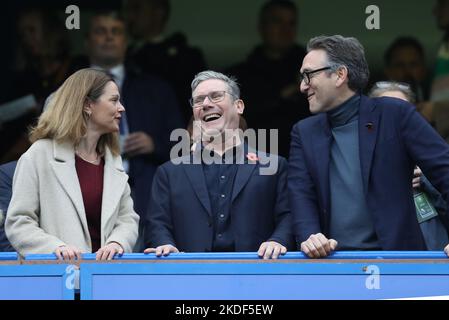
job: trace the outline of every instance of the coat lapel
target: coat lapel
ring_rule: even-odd
[[[322,114],[320,120],[316,122],[314,129],[309,138],[313,147],[317,172],[317,180],[321,182],[318,185],[320,195],[323,202],[322,204],[329,212],[329,187],[330,189],[329,180],[329,170],[330,152],[332,137],[328,119],[326,114]]]
[[[367,194],[372,161],[379,128],[379,123],[380,113],[379,108],[376,107],[373,101],[364,96],[362,96],[360,104],[359,119],[359,149],[361,169],[365,194]]]
[[[124,171],[120,157],[114,157],[108,148],[106,148],[105,157],[103,188],[102,206],[101,215],[101,227],[103,232],[105,232],[107,223],[112,216],[120,202],[122,196],[127,183],[128,177]]]
[[[249,152],[256,155],[260,154],[255,150],[252,149],[245,143],[241,149],[239,149],[243,154],[243,163],[237,164],[237,171],[234,183],[232,194],[231,202],[233,202],[242,190],[249,180],[255,168],[259,168],[260,164],[256,163],[248,163],[246,156]],[[238,154],[237,159],[240,159],[240,156]]]
[[[251,176],[254,170],[258,166],[254,164],[240,164],[242,165],[238,165],[238,167],[233,189],[232,198],[232,203],[238,195],[246,184]]]
[[[193,164],[184,165],[182,166],[199,200],[209,215],[212,216],[212,213],[210,201],[203,170],[202,168],[202,164],[194,164],[198,163],[199,159],[196,161],[190,162]],[[195,151],[192,157],[198,157],[198,155]]]
[[[60,144],[53,140],[53,152],[54,160],[50,164],[56,177],[63,189],[71,200],[76,210],[83,227],[84,235],[86,239],[90,239],[88,228],[83,199],[78,177],[76,172],[73,146],[69,143],[64,143]]]

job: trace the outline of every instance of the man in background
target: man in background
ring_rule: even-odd
[[[263,42],[253,50],[245,61],[229,69],[228,73],[236,76],[242,88],[242,96],[250,107],[245,115],[248,127],[256,129],[278,129],[278,154],[288,158],[290,142],[290,132],[293,125],[298,121],[310,115],[305,97],[298,91],[298,61],[302,61],[305,54],[305,49],[296,43],[298,19],[298,11],[294,2],[287,0],[275,1],[269,0],[260,8],[258,30]]]
[[[162,80],[154,76],[147,75],[138,69],[124,64],[127,47],[126,28],[124,19],[116,11],[98,11],[91,16],[86,42],[88,57],[87,66],[104,70],[113,77],[120,89],[122,102],[126,111],[122,116],[120,126],[120,133],[124,163],[124,167],[128,174],[135,210],[142,217],[140,221],[139,238],[135,251],[141,251],[143,247],[143,223],[151,191],[151,183],[157,166],[169,159],[169,154],[171,146],[170,137],[172,130],[183,126],[175,94],[169,85]]]

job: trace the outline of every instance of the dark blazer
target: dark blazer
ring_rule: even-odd
[[[3,220],[0,224],[0,251],[7,252],[11,252],[15,251],[6,236],[4,228],[4,223],[6,216],[7,210],[11,199],[12,193],[12,182],[17,162],[18,161],[14,161],[1,165],[0,166],[0,208],[3,212]]]
[[[419,114],[413,105],[395,98],[378,98],[370,99],[362,95],[359,114],[359,142],[360,162],[364,191],[368,207],[372,216],[379,242],[383,250],[426,250],[425,244],[417,220],[413,201],[411,181],[415,164],[419,166],[434,186],[438,188],[447,202],[449,195],[449,146]],[[288,185],[294,232],[298,243],[305,241],[311,234],[322,233],[329,236],[330,205],[329,174],[330,148],[332,139],[331,131],[326,113],[322,113],[299,122],[293,127],[289,167],[289,178]]]
[[[122,88],[122,102],[126,110],[126,114],[130,133],[139,131],[143,131],[153,138],[155,146],[155,150],[152,155],[143,156],[143,155],[130,158],[129,179],[132,190],[132,195],[136,212],[141,216],[145,214],[150,196],[152,179],[157,167],[158,166],[168,160],[171,146],[170,137],[172,130],[183,127],[182,117],[178,105],[175,94],[169,85],[155,77],[132,71],[127,69],[125,79]]]
[[[171,244],[177,247],[180,251],[195,252],[206,252],[211,251],[213,238],[212,217],[210,201],[202,166],[201,164],[181,164],[177,165],[168,162],[158,168],[153,181],[151,201],[145,230],[147,247],[154,247],[166,244]],[[293,239],[291,229],[290,213],[287,196],[287,161],[279,156],[277,173],[273,175],[259,175],[260,164],[239,164],[235,179],[232,193],[231,222],[235,237],[235,250],[240,252],[245,251],[257,251],[262,243],[269,240],[277,241],[292,250]]]

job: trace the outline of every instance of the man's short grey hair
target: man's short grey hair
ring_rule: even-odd
[[[236,99],[240,99],[240,90],[236,78],[232,76],[228,76],[222,73],[209,70],[198,73],[197,75],[196,75],[191,84],[192,93],[201,82],[212,79],[216,79],[224,81],[227,84],[230,91],[229,93]]]
[[[399,82],[391,81],[380,81],[375,83],[371,89],[369,93],[369,97],[379,97],[386,92],[390,92],[392,91],[399,92],[403,93],[409,103],[415,103],[416,99],[415,95],[411,88],[409,84]]]
[[[307,45],[307,51],[309,52],[313,50],[324,50],[327,54],[329,64],[332,68],[332,72],[336,70],[341,66],[345,66],[348,71],[348,87],[352,90],[358,92],[363,91],[367,84],[369,79],[369,70],[365,55],[364,49],[361,43],[354,37],[344,37],[340,35],[334,35],[332,36],[320,36],[312,38]]]

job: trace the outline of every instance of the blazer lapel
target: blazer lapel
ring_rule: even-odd
[[[364,189],[365,194],[367,193],[372,161],[379,128],[379,124],[380,112],[373,102],[373,101],[364,96],[361,97],[359,116],[359,149],[361,169]]]
[[[328,120],[326,113],[320,115],[321,119],[315,123],[314,130],[309,137],[314,151],[316,169],[317,171],[317,178],[320,183],[317,186],[321,195],[322,204],[329,212],[329,170],[330,152],[332,137]]]
[[[207,189],[204,173],[202,168],[202,164],[194,164],[199,162],[197,161],[192,162],[192,164],[184,165],[182,166],[200,202],[210,216],[212,216],[211,204],[210,203],[209,193]],[[196,157],[198,156],[195,151],[191,157]]]
[[[69,143],[60,144],[53,140],[53,149],[55,161],[51,162],[50,164],[56,177],[63,189],[71,200],[76,210],[83,227],[84,235],[86,239],[90,239],[85,211],[83,199],[78,178],[75,167],[74,150],[73,146]]]
[[[257,150],[251,149],[245,142],[242,148],[238,149],[239,151],[236,159],[240,159],[240,154],[243,159],[243,164],[237,161],[237,172],[235,176],[234,187],[232,191],[232,195],[231,202],[233,202],[248,182],[255,168],[259,168],[260,164],[256,162],[257,163],[248,163],[247,155],[250,153],[257,155],[258,154]],[[242,156],[240,152],[244,152]]]
[[[256,164],[252,164],[246,163],[244,164],[240,164],[236,166],[238,166],[234,184],[232,195],[231,202],[233,202],[249,180],[253,172],[256,167],[260,166]]]
[[[103,188],[102,206],[101,215],[101,224],[102,232],[106,231],[106,226],[109,220],[112,216],[120,202],[122,196],[127,183],[128,177],[124,171],[120,157],[114,157],[108,148],[106,148],[105,157]]]

